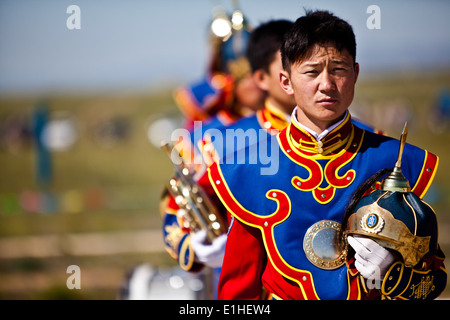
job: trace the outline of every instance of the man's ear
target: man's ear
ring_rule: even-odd
[[[260,89],[264,91],[268,91],[269,89],[269,84],[267,80],[267,73],[260,69],[253,72],[253,78],[255,82]]]
[[[354,69],[355,75],[355,79],[354,83],[356,84],[357,79],[358,79],[360,68],[359,69],[359,64],[357,63],[355,63]]]
[[[280,72],[280,77],[279,75],[280,80],[280,84],[283,90],[289,95],[293,95],[294,93],[294,91],[293,91],[290,79],[288,72],[284,70],[283,70],[281,71]]]

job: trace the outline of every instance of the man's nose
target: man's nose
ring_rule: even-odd
[[[323,92],[327,92],[332,91],[335,89],[335,83],[333,77],[328,71],[324,70],[321,75],[319,79],[319,90]]]

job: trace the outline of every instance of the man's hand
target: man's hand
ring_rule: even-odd
[[[391,265],[396,260],[393,254],[373,240],[366,237],[356,235],[354,236],[348,236],[348,242],[355,251],[355,265],[357,269],[364,278],[374,280],[383,280],[384,276]]]
[[[212,244],[205,244],[206,236],[206,231],[201,230],[191,235],[191,244],[194,250],[197,261],[202,263],[212,268],[217,268],[222,266],[225,250],[227,235],[223,234],[221,235],[212,242]]]

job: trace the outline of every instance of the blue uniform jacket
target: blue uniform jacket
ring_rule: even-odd
[[[277,136],[278,142],[275,147],[269,144],[270,151],[279,155],[278,171],[269,175],[260,174],[265,165],[259,161],[255,163],[229,164],[225,160],[223,164],[215,164],[209,168],[210,180],[222,202],[231,214],[242,224],[261,231],[261,246],[265,252],[261,253],[261,260],[253,262],[245,273],[239,266],[245,265],[246,254],[242,251],[251,252],[253,240],[239,239],[239,234],[233,235],[233,225],[230,229],[226,254],[223,268],[221,289],[242,292],[260,288],[233,288],[240,285],[250,285],[244,280],[239,282],[239,276],[246,279],[255,278],[255,287],[261,286],[278,297],[296,299],[348,299],[361,298],[362,294],[359,285],[351,281],[352,274],[346,264],[332,270],[326,270],[313,265],[307,258],[303,247],[306,232],[315,223],[325,220],[341,223],[347,205],[357,187],[381,169],[392,168],[395,164],[399,147],[399,140],[369,132],[353,125],[348,114],[344,122],[325,137],[322,141],[318,142],[305,131],[291,124]],[[411,184],[412,191],[422,198],[432,181],[438,164],[438,159],[435,155],[407,143],[403,156],[402,171]],[[253,268],[262,274],[249,275]],[[243,298],[238,296],[231,297],[224,294],[222,298]],[[240,269],[242,274],[237,274],[236,269]]]

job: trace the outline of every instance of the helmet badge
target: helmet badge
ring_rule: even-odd
[[[377,234],[383,229],[384,225],[384,219],[376,213],[371,212],[367,212],[363,217],[360,222],[361,228],[365,231],[371,233]]]

